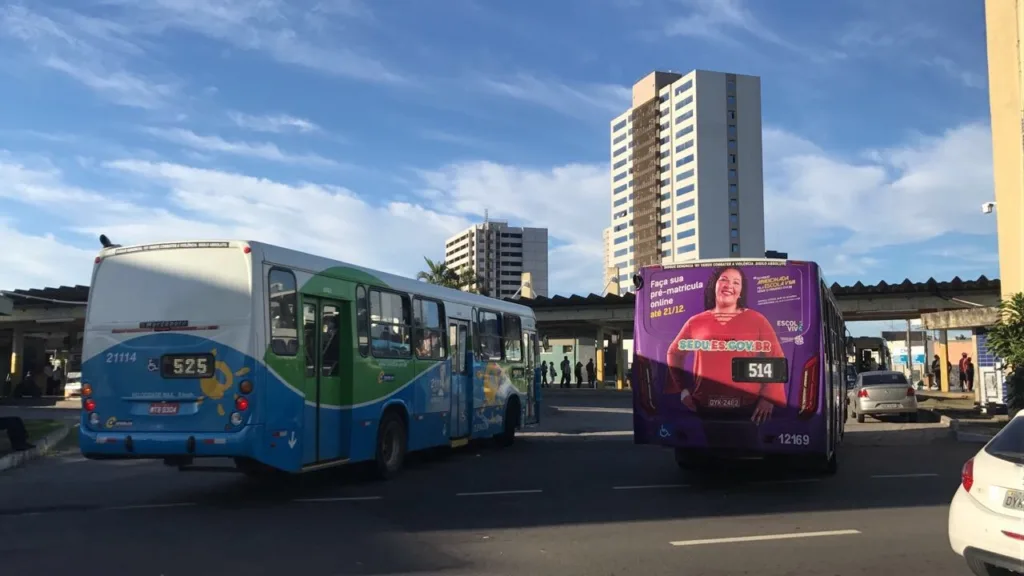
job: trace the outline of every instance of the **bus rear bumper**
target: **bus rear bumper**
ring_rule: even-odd
[[[162,459],[172,457],[211,458],[242,457],[254,457],[254,449],[262,435],[262,425],[250,425],[236,432],[223,433],[155,432],[132,433],[128,432],[100,432],[84,429],[80,429],[79,444],[82,455],[91,459]]]

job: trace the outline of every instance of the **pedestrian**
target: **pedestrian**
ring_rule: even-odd
[[[930,370],[932,378],[929,388],[932,389],[939,389],[941,385],[940,355],[935,354],[931,366],[931,370]]]
[[[596,388],[596,370],[594,360],[590,359],[586,366],[586,370],[588,386],[592,388]]]
[[[0,430],[5,430],[11,446],[14,451],[24,451],[32,448],[35,446],[28,442],[28,438],[27,431],[21,418],[17,417],[0,417]]]
[[[966,368],[965,372],[968,392],[973,392],[973,387],[975,372],[975,367],[972,358],[968,356],[966,364]]]
[[[961,392],[965,391],[966,384],[967,380],[967,370],[968,354],[964,352],[961,357],[958,363],[959,387]]]
[[[567,356],[564,356],[560,366],[562,376],[561,377],[560,387],[565,388],[571,387],[572,365]]]
[[[575,370],[576,388],[580,388],[582,384],[583,378],[583,363],[578,360],[575,365]]]
[[[549,387],[548,372],[548,365],[546,360],[542,362],[541,367],[542,387]]]
[[[555,363],[553,361],[549,364],[550,376],[550,383],[553,384],[556,380],[557,375],[555,367]]]

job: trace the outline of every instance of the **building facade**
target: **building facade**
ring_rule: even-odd
[[[606,286],[614,273],[619,277],[620,292],[634,290],[630,277],[639,267],[665,262],[732,257],[763,257],[765,252],[760,83],[759,77],[698,70],[685,74],[654,71],[632,87],[632,107],[610,122],[611,175],[611,230],[604,244],[612,259],[605,267]]]
[[[466,287],[497,298],[507,298],[520,295],[523,273],[527,271],[533,294],[539,296],[548,296],[548,231],[544,228],[510,227],[506,221],[489,220],[485,223],[475,225],[447,239],[445,249],[445,262],[452,269],[461,274],[468,268],[477,277],[477,283]]]
[[[1024,218],[1024,77],[1021,72],[1024,60],[1024,0],[986,0],[985,5],[990,108],[993,155],[994,197],[995,195],[1001,288],[1004,298],[1024,290],[1024,227],[1020,226]]]

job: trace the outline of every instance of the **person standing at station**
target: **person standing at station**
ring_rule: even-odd
[[[560,387],[565,388],[571,387],[572,365],[567,356],[564,356],[560,365],[561,377]]]

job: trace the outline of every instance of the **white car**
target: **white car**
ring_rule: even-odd
[[[971,459],[966,462],[962,470],[962,481],[951,503],[948,524],[949,539],[953,551],[964,557],[971,571],[978,576],[992,576],[1024,573],[1024,410],[1017,415]]]

